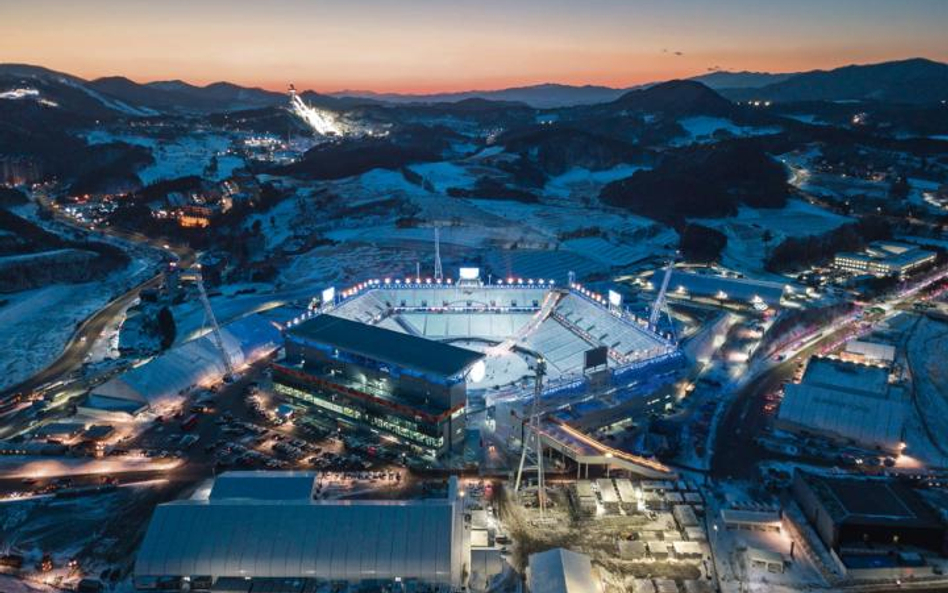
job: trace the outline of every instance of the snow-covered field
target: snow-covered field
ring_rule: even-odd
[[[769,249],[774,247],[788,237],[800,237],[824,233],[852,221],[852,219],[830,212],[819,207],[800,200],[790,200],[787,206],[781,209],[758,209],[741,206],[737,217],[717,219],[698,219],[693,222],[715,228],[727,236],[728,243],[723,256],[723,265],[747,273],[752,273],[764,276],[763,263]]]
[[[926,432],[918,425],[909,427],[915,429],[907,433],[908,454],[921,458],[928,463],[948,468],[948,368],[944,363],[944,353],[948,351],[948,324],[923,317],[916,324],[906,344],[906,351],[914,385],[914,395],[917,399],[918,409],[926,411],[924,420],[928,427],[928,433],[935,442],[928,446]]]
[[[117,134],[102,130],[93,130],[86,135],[86,139],[91,145],[117,141],[148,147],[152,152],[155,162],[137,172],[143,184],[147,185],[161,180],[177,178],[190,175],[203,175],[212,158],[216,155],[218,160],[218,169],[216,175],[211,176],[217,181],[230,176],[236,168],[243,166],[243,159],[234,155],[224,154],[230,146],[232,140],[226,135],[211,133],[195,133],[170,139],[134,134]]]
[[[0,334],[0,389],[19,383],[55,361],[62,352],[81,322],[128,289],[152,276],[159,262],[157,255],[148,248],[133,247],[130,253],[132,261],[125,269],[116,271],[100,281],[74,284],[58,284],[0,296],[0,323],[4,331]],[[114,340],[114,325],[106,329],[103,343],[95,348],[93,355],[102,356],[108,353]],[[43,224],[49,231],[69,233],[57,222],[36,220],[34,210],[24,207],[19,213]],[[120,246],[127,245],[122,240],[106,238],[107,242]]]
[[[736,125],[731,119],[708,116],[698,116],[681,119],[679,123],[685,130],[688,136],[677,143],[704,142],[713,141],[713,135],[719,132],[725,132],[734,136],[744,137],[771,134],[779,132],[781,128],[775,127],[757,127]]]
[[[285,181],[297,194],[260,217],[270,249],[303,243],[304,238],[321,235],[339,243],[333,246],[320,246],[296,257],[282,270],[281,285],[290,286],[301,282],[335,284],[377,276],[414,274],[416,262],[421,265],[422,274],[432,274],[434,226],[439,226],[445,268],[478,262],[493,269],[495,273],[562,279],[570,269],[581,275],[604,273],[617,266],[628,265],[678,242],[674,232],[656,222],[576,197],[581,194],[595,195],[604,183],[633,174],[637,167],[625,165],[596,173],[577,168],[550,181],[540,204],[502,200],[451,198],[444,193],[449,187],[468,187],[489,168],[484,163],[488,150],[475,156],[450,162],[412,165],[411,170],[424,178],[423,184],[412,183],[399,171],[376,169],[357,176],[329,182]],[[397,199],[405,205],[357,216],[331,217],[317,204],[319,195],[343,196],[345,207],[367,207],[386,199]],[[421,222],[416,226],[397,226],[396,219],[408,216]],[[579,231],[596,236],[572,239],[568,236]]]
[[[621,164],[609,169],[594,171],[579,167],[574,168],[558,176],[551,178],[544,187],[544,196],[562,198],[595,198],[603,186],[611,182],[631,176],[643,167],[627,164]]]

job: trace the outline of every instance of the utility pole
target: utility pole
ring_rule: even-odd
[[[541,516],[545,516],[545,486],[542,445],[540,434],[540,400],[542,392],[543,378],[545,374],[546,364],[544,358],[538,358],[536,362],[535,379],[535,386],[528,421],[528,426],[522,440],[522,451],[515,483],[515,492],[519,493],[523,474],[528,456],[531,457],[531,462],[535,461],[537,470],[538,500]]]

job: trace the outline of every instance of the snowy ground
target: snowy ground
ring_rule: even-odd
[[[628,164],[621,164],[609,169],[597,171],[593,171],[583,168],[577,167],[549,180],[544,187],[544,196],[560,198],[595,198],[603,186],[608,183],[631,176],[642,167]]]
[[[146,279],[149,275],[150,265],[136,260],[127,271],[113,273],[106,281],[77,284],[53,285],[5,296],[6,304],[0,307],[0,325],[4,330],[0,335],[0,389],[21,382],[52,363],[60,355],[81,322],[105,306],[112,298],[122,293],[124,288]],[[111,327],[96,350],[96,355],[92,360],[100,360],[111,352],[115,328]]]
[[[596,193],[605,182],[630,175],[637,168],[625,165],[598,172],[575,169],[551,181],[540,205],[501,200],[450,198],[443,193],[450,187],[469,187],[478,176],[489,170],[482,155],[451,162],[415,165],[410,168],[426,180],[421,184],[410,183],[401,172],[377,169],[358,176],[330,182],[304,182],[285,180],[285,185],[297,193],[260,218],[270,249],[303,244],[306,237],[321,235],[340,244],[333,246],[321,246],[294,258],[282,271],[281,284],[288,285],[304,282],[341,283],[368,278],[414,274],[415,264],[420,262],[422,275],[432,274],[434,225],[441,227],[442,256],[446,270],[461,264],[483,264],[500,274],[563,279],[571,269],[581,276],[607,273],[615,267],[631,264],[677,243],[675,232],[653,221],[587,202],[575,194]],[[405,205],[365,215],[333,218],[317,203],[325,194],[343,197],[347,207],[363,206],[391,198]],[[423,221],[422,226],[398,227],[395,220],[407,216]],[[579,230],[596,236],[571,239],[567,237]]]
[[[244,165],[243,158],[230,154],[225,154],[231,143],[230,137],[221,134],[209,133],[194,133],[170,139],[134,134],[117,134],[102,130],[95,130],[86,134],[86,139],[91,145],[118,141],[148,147],[152,152],[155,163],[138,171],[138,175],[143,184],[147,185],[165,179],[171,179],[191,175],[202,175],[214,155],[218,156],[218,170],[215,179],[220,180],[229,177],[235,169]]]
[[[157,255],[149,249],[136,247],[131,254],[132,261],[125,269],[115,271],[101,281],[76,284],[58,284],[1,296],[0,302],[6,301],[0,308],[0,325],[4,330],[0,335],[0,389],[19,383],[52,363],[60,355],[81,322],[133,286],[152,276],[158,263]],[[114,325],[107,328],[102,343],[96,346],[93,361],[112,353]],[[43,222],[43,226],[54,232],[63,232],[61,225],[55,222]],[[37,222],[34,209],[24,209],[19,212]],[[128,247],[123,241],[110,239],[102,239],[119,246]]]
[[[708,116],[698,116],[683,119],[678,122],[686,130],[687,138],[677,140],[676,144],[686,144],[694,142],[709,142],[714,140],[713,135],[719,132],[725,132],[734,136],[743,137],[753,136],[777,133],[781,131],[779,127],[757,127],[736,125],[731,119]]]
[[[715,228],[727,236],[728,243],[723,256],[722,265],[746,273],[753,273],[762,277],[767,275],[763,268],[764,260],[769,249],[774,247],[788,237],[799,237],[824,233],[854,220],[828,211],[800,200],[790,200],[787,206],[781,209],[758,209],[742,206],[737,217],[717,219],[698,219],[693,222]],[[765,242],[766,232],[770,232],[770,240]]]
[[[948,324],[923,317],[919,319],[906,343],[906,352],[914,386],[914,395],[917,399],[917,409],[925,411],[925,421],[929,430],[924,432],[913,408],[911,416],[916,418],[907,431],[907,453],[931,464],[948,468],[948,368],[944,363],[944,353],[948,351]],[[929,433],[936,442],[929,445]]]

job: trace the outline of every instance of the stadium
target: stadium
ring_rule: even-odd
[[[606,297],[571,281],[561,287],[551,280],[508,278],[484,284],[476,268],[461,268],[459,279],[391,278],[368,280],[345,290],[325,289],[320,305],[287,325],[284,358],[273,365],[275,390],[340,423],[373,430],[411,444],[434,458],[457,452],[464,440],[465,416],[499,404],[529,400],[534,392],[536,361],[543,358],[546,370],[541,394],[549,409],[592,401],[602,392],[639,394],[677,368],[682,356],[674,343],[623,309],[619,294],[611,290]]]

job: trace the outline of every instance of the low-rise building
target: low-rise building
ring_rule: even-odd
[[[912,489],[899,481],[886,478],[852,477],[830,477],[797,470],[794,474],[792,489],[793,496],[825,545],[847,561],[845,547],[875,547],[878,553],[885,554],[885,547],[913,546],[942,553],[946,551],[948,528],[938,514]]]
[[[776,420],[777,428],[791,432],[819,435],[893,453],[899,453],[902,448],[902,436],[907,406],[906,392],[902,385],[890,383],[888,369],[822,358],[811,360],[800,384],[788,384]]]
[[[937,257],[935,253],[909,244],[879,241],[872,243],[864,252],[843,252],[836,254],[833,265],[836,269],[853,274],[870,274],[881,277],[897,275],[901,277],[909,274],[915,270],[933,263]]]

